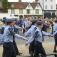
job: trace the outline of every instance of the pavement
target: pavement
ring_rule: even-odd
[[[52,37],[47,37],[47,35],[44,39],[43,46],[47,54],[53,54],[54,41],[54,38]],[[28,48],[30,47],[25,45],[26,41],[19,39],[20,40],[16,39],[17,45],[19,50],[22,54],[22,56],[16,56],[19,57],[28,57],[29,55]],[[0,47],[0,57],[2,57],[2,53],[3,49],[1,45]],[[51,56],[46,56],[49,57],[56,57],[53,55],[49,55]]]
[[[50,55],[49,54],[53,54],[54,42],[54,38],[52,37],[45,36],[43,44],[43,46],[45,50],[47,55],[49,55],[49,56],[46,57],[56,57],[54,55]],[[29,55],[29,54],[28,50],[29,46],[25,46],[25,41],[24,40],[20,40],[19,43],[18,47],[19,47],[20,52],[24,53],[22,55],[21,57],[23,56],[24,57],[30,56]],[[18,45],[18,40],[17,43]],[[17,57],[19,57],[18,55]],[[23,43],[22,44],[22,42],[23,42]]]

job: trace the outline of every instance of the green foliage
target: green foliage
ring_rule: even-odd
[[[3,10],[4,12],[8,12],[8,0],[4,0],[2,1],[3,5]]]

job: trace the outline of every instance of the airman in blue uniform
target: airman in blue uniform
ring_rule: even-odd
[[[31,23],[32,21],[31,27],[25,34],[25,36],[29,36],[27,37],[31,38],[34,32],[35,29],[36,31],[36,27],[35,24],[37,20],[32,20]],[[31,41],[29,48],[29,53],[31,57],[33,57],[34,49],[34,41],[32,39],[32,42],[30,38],[28,41],[28,42]]]
[[[57,19],[56,19],[53,27],[54,33],[54,37],[55,43],[53,52],[57,52],[56,48],[57,46]]]
[[[42,20],[38,20],[35,25],[34,27],[37,28],[33,30],[33,28],[30,28],[28,31],[32,33],[33,34],[31,34],[27,32],[26,35],[30,34],[31,36],[32,37],[28,39],[30,40],[26,41],[28,42],[26,43],[31,45],[31,43],[34,43],[33,45],[34,45],[33,49],[34,47],[34,50],[33,56],[35,57],[38,57],[40,53],[42,57],[46,57],[46,53],[42,45],[42,35],[52,35],[49,33],[47,33],[41,30],[41,29],[43,26],[43,21]]]
[[[4,39],[3,42],[4,40],[3,47],[3,51],[4,55],[3,53],[4,56],[2,57],[16,57],[16,53],[13,43],[13,36],[18,37],[16,38],[21,38],[25,39],[23,37],[17,34],[12,30],[14,30],[12,26],[13,26],[14,23],[12,22],[16,20],[12,19],[7,19],[6,22],[7,24],[4,29],[3,38]]]

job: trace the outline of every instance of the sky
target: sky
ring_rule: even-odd
[[[24,1],[31,2],[36,1],[34,0],[22,0],[24,3]],[[8,0],[9,2],[13,2],[14,1],[15,2],[19,0]],[[57,2],[57,0],[56,0],[56,4]]]

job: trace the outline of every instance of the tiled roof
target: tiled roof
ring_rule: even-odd
[[[11,2],[9,3],[10,5],[9,9],[10,7],[11,9],[11,5],[14,5],[14,8],[17,9],[23,9],[27,7],[28,3],[16,2]]]
[[[28,5],[30,3],[27,2],[9,2],[10,6],[9,4],[9,10],[13,4],[14,7],[12,8],[19,9],[25,9]],[[35,3],[31,3],[30,4],[34,10],[34,8],[35,8],[37,4],[39,4],[41,8],[42,8],[40,4],[41,3],[37,3],[33,2]]]

